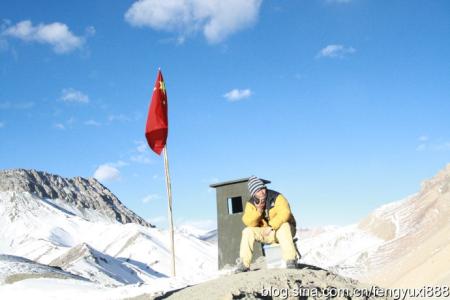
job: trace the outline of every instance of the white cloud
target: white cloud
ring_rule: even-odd
[[[54,127],[57,129],[61,130],[65,130],[67,128],[63,125],[65,124],[60,123],[56,123],[55,125],[54,123]]]
[[[150,156],[151,152],[148,150],[149,148],[146,142],[142,141],[135,141],[136,147],[133,151],[132,149],[133,154],[129,157],[130,161],[137,163],[146,164],[150,164],[154,162],[151,158]]]
[[[209,43],[217,43],[222,41],[230,35],[254,24],[257,20],[262,0],[229,0],[225,1],[221,0],[140,0],[133,3],[125,14],[125,20],[133,26],[142,27],[149,27],[155,30],[159,30],[178,33],[184,42],[184,36],[201,31]]]
[[[329,45],[322,49],[321,49],[317,55],[317,57],[339,58],[342,58],[348,55],[352,54],[356,52],[356,49],[352,47],[346,47],[342,45],[338,45],[334,44],[335,45]]]
[[[89,96],[80,91],[72,88],[66,88],[68,89],[63,89],[61,94],[60,99],[65,102],[69,102],[88,103],[89,101]]]
[[[127,122],[131,120],[130,117],[127,116],[123,114],[120,114],[116,115],[109,115],[108,117],[108,121],[111,122],[117,121],[122,122]]]
[[[216,189],[209,186],[210,184],[214,184],[219,182],[219,178],[215,177],[211,177],[211,178],[204,180],[202,180],[202,183],[206,183],[208,187],[207,190],[207,192],[211,194],[216,192]]]
[[[95,35],[96,31],[94,27],[92,26],[90,26],[85,29],[86,36],[91,36]]]
[[[423,135],[418,138],[419,141],[424,142],[428,141],[429,138],[427,137],[429,136]]]
[[[416,151],[423,152],[423,151],[440,152],[445,152],[450,151],[450,141],[441,140],[437,141],[429,140],[431,139],[427,136],[420,136],[418,140],[420,141],[420,144],[416,147]]]
[[[159,200],[163,198],[157,194],[150,194],[146,196],[142,199],[142,203],[146,204],[152,202],[156,200]]]
[[[421,135],[423,136],[419,136],[418,141],[420,142],[419,146],[416,147],[416,151],[422,152],[423,151],[427,150],[427,142],[429,139],[429,137],[425,135]]]
[[[234,89],[223,95],[225,98],[232,102],[238,101],[249,97],[252,95],[252,91],[249,89],[245,89],[241,90],[237,89]]]
[[[48,44],[52,46],[54,51],[59,54],[71,52],[76,49],[80,49],[85,42],[85,38],[75,35],[71,32],[66,24],[56,22],[48,24],[39,24],[34,27],[30,20],[25,20],[8,27],[2,31],[2,35],[4,36],[16,38],[28,42],[36,42],[44,44]],[[93,27],[89,27],[88,32],[91,36],[94,32]]]
[[[76,119],[73,117],[71,117],[64,122],[55,123],[53,126],[54,128],[62,130],[68,129],[72,129],[73,128],[75,123],[76,123]]]
[[[13,103],[9,101],[4,101],[6,102],[0,102],[0,109],[5,110],[12,109],[19,110],[23,110],[30,109],[34,107],[34,102],[15,102]]]
[[[433,150],[438,151],[450,151],[450,142],[444,142],[434,145]]]
[[[150,164],[154,161],[149,157],[149,154],[147,153],[141,153],[143,154],[133,155],[130,158],[130,160],[133,162],[144,164]]]
[[[93,177],[100,181],[109,181],[118,180],[120,177],[120,171],[115,167],[110,164],[103,164],[98,167],[95,171]]]
[[[148,149],[149,146],[148,146],[146,142],[142,141],[136,141],[137,147],[136,146],[136,151],[139,153],[145,153]]]
[[[121,160],[118,161],[114,163],[109,163],[107,164],[116,168],[119,168],[130,165],[128,163]]]
[[[88,126],[94,126],[96,127],[101,126],[101,123],[98,122],[94,120],[87,120],[89,121],[85,121],[84,124]]]

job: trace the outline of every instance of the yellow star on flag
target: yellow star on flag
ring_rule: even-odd
[[[163,93],[166,94],[166,90],[164,81],[159,81],[160,85],[160,91],[161,89]]]

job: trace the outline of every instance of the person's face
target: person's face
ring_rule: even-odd
[[[254,194],[255,198],[259,200],[260,201],[265,201],[266,195],[266,188],[261,188],[263,189],[260,189]]]

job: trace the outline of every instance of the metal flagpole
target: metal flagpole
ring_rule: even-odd
[[[175,258],[174,237],[173,219],[172,208],[172,195],[169,168],[167,150],[167,146],[166,144],[163,151],[164,153],[165,177],[166,177],[166,185],[168,197],[168,214],[169,224],[170,240],[171,244],[172,262],[172,276],[176,276],[175,267]]]

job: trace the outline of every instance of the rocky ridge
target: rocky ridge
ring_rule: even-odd
[[[83,277],[75,275],[65,271],[60,268],[41,264],[25,258],[11,255],[4,255],[0,254],[0,284],[11,284],[18,281],[34,278],[49,278],[72,279],[86,281],[90,281]]]
[[[89,219],[89,215],[82,212],[90,211],[94,211],[123,224],[130,223],[136,223],[148,227],[155,227],[137,215],[126,207],[121,202],[113,193],[94,178],[87,179],[82,177],[66,178],[41,171],[20,169],[13,169],[9,170],[0,170],[0,192],[29,193],[43,199],[57,199],[79,210],[85,217]]]

